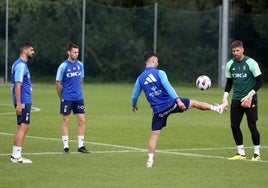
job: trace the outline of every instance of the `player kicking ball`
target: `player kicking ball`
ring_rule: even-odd
[[[157,69],[158,65],[158,54],[151,51],[144,52],[144,59],[146,67],[144,71],[140,74],[135,83],[134,88],[132,94],[132,111],[136,113],[138,109],[137,106],[138,99],[142,90],[143,90],[146,96],[148,102],[149,102],[153,112],[152,123],[152,127],[151,136],[148,145],[148,159],[145,166],[149,168],[153,166],[154,159],[154,155],[156,148],[157,142],[160,135],[161,131],[166,125],[167,119],[170,114],[175,113],[181,113],[188,109],[192,108],[196,108],[202,110],[209,110],[217,112],[218,114],[222,114],[226,106],[224,104],[220,105],[212,105],[205,102],[194,100],[187,98],[179,97],[174,89],[168,80],[166,73],[162,70]]]

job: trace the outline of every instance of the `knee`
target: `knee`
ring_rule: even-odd
[[[240,130],[240,124],[236,124],[232,123],[231,125],[231,129],[234,130]]]
[[[68,126],[69,122],[69,117],[65,117],[65,115],[62,119],[62,125],[64,126]]]
[[[29,125],[27,124],[23,123],[19,126],[19,130],[25,132],[26,133],[28,131],[29,127]]]
[[[85,124],[85,118],[84,117],[80,117],[79,119],[78,117],[78,123],[80,126],[84,126]]]
[[[248,126],[250,130],[255,131],[253,130],[257,130],[256,122],[248,122]]]

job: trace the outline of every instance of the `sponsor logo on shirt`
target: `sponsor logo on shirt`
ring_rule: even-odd
[[[236,73],[232,74],[232,77],[235,78],[246,78],[247,76],[247,74],[245,73]]]
[[[81,76],[81,72],[75,71],[77,72],[70,72],[65,75],[69,78],[70,77]]]
[[[160,95],[162,92],[163,91],[159,89],[155,86],[154,86],[151,88],[152,92],[148,94],[150,95],[148,96],[154,97]]]

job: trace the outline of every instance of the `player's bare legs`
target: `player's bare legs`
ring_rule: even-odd
[[[22,124],[18,125],[17,129],[14,135],[13,145],[13,149],[11,157],[11,161],[14,163],[32,163],[32,161],[28,159],[22,157],[21,155],[22,147],[24,142],[25,136],[29,128],[29,125],[25,123],[20,123]]]
[[[18,125],[16,132],[14,136],[14,146],[21,147],[22,147],[25,137],[26,134],[28,130],[29,126],[28,124],[23,123],[20,125]]]
[[[78,128],[78,135],[84,135],[85,133],[85,114],[76,114],[77,118]]]
[[[85,148],[84,143],[85,127],[85,114],[76,114],[77,118],[78,128],[78,152],[85,153],[90,153],[90,151],[89,151]]]
[[[68,139],[69,141],[68,132],[68,128],[70,117],[69,115],[63,115],[62,118],[62,124],[61,128],[62,132],[62,138],[64,150],[64,153],[69,153],[69,146]]]
[[[196,108],[202,110],[210,110],[211,109],[211,105],[205,102],[201,102],[196,100],[190,100],[190,108]]]
[[[70,118],[69,115],[63,115],[62,120],[62,136],[67,136],[68,134],[68,126]]]
[[[162,130],[155,130],[157,131],[153,131],[152,130],[151,135],[148,145],[148,153],[154,153],[156,148],[158,138],[159,138],[161,131]]]
[[[211,110],[217,112],[218,114],[222,114],[227,105],[223,103],[224,104],[218,105],[212,105],[208,103],[204,102],[196,101],[198,100],[192,100],[191,98],[189,108],[196,108],[200,110]]]
[[[151,135],[148,145],[148,160],[146,164],[147,167],[152,167],[153,163],[153,159],[157,143],[159,137],[161,132],[161,130],[155,130],[157,131],[153,131],[152,130]]]

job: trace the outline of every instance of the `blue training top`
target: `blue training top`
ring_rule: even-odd
[[[11,87],[12,93],[13,103],[16,104],[15,88],[15,84],[16,82],[20,82],[22,83],[21,88],[21,103],[26,103],[30,104],[32,103],[32,99],[31,94],[32,96],[32,89],[31,84],[30,73],[26,62],[19,58],[13,64],[11,70],[11,82],[12,86]]]
[[[83,99],[83,95],[81,86],[80,82],[83,77],[84,79],[84,68],[83,63],[77,60],[73,63],[67,60],[63,61],[58,68],[56,77],[56,81],[60,81],[62,85],[62,99],[74,101]]]
[[[149,67],[144,70],[136,80],[132,94],[132,106],[136,106],[141,92],[141,90],[143,90],[146,96],[148,102],[149,102],[154,114],[160,113],[161,112],[173,106],[178,96],[176,92],[168,80],[167,76],[165,72],[152,67]]]

